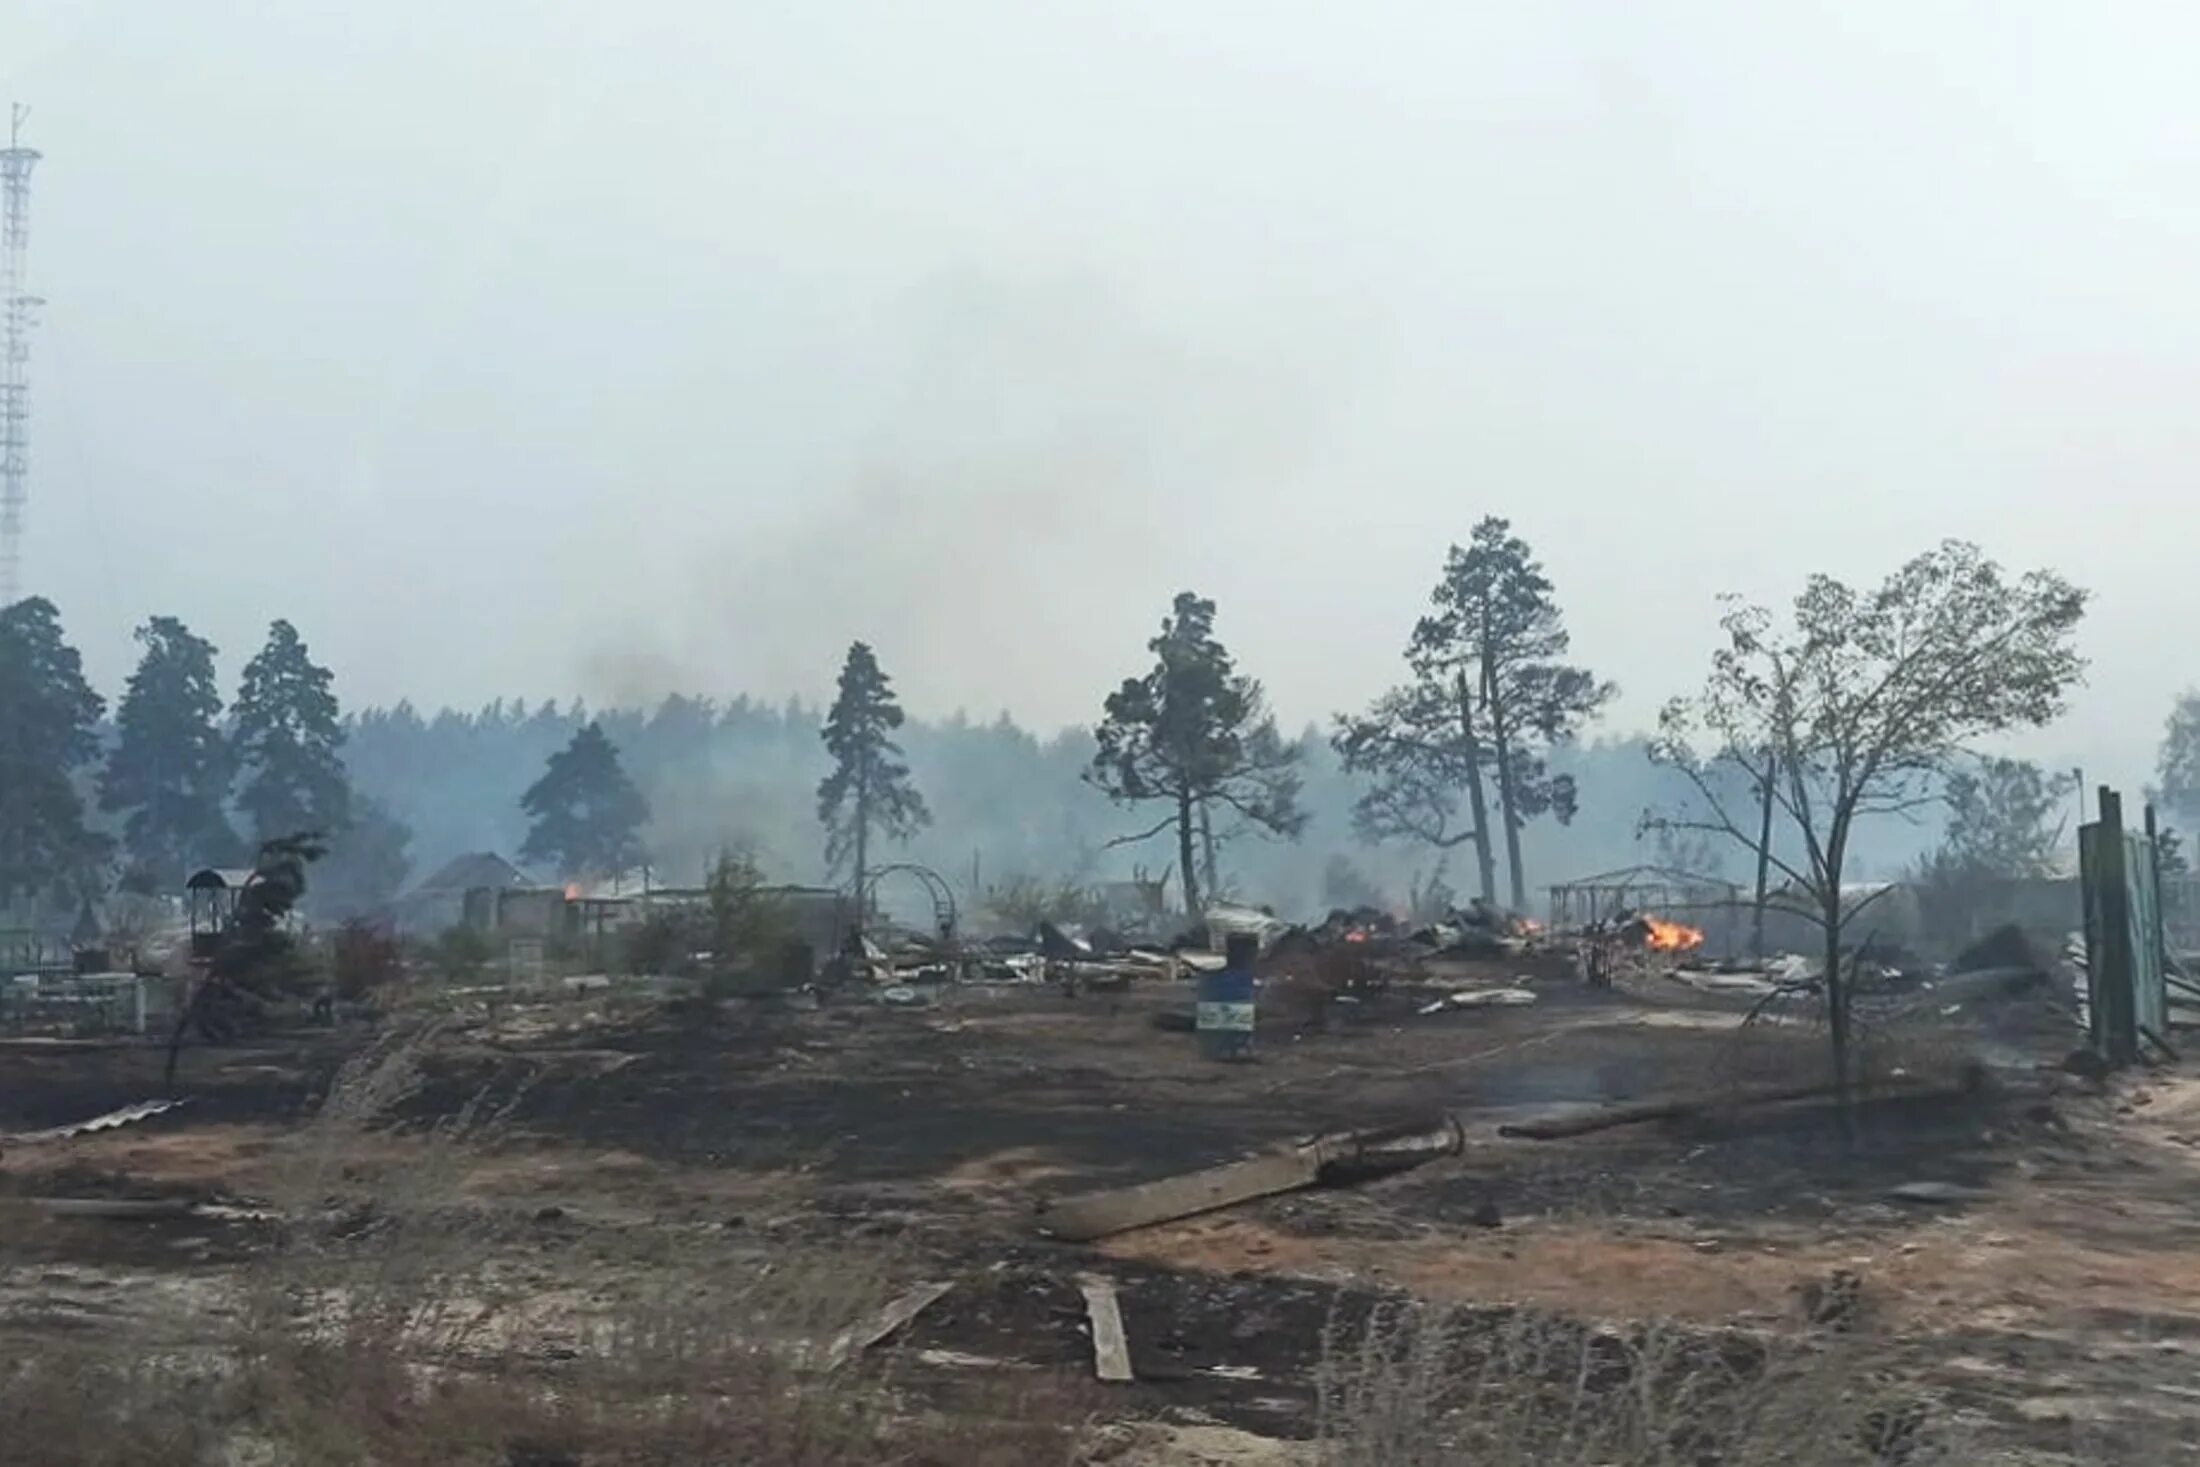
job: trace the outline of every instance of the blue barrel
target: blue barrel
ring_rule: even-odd
[[[1227,968],[1200,977],[1197,988],[1196,1028],[1203,1057],[1216,1060],[1237,1060],[1250,1058],[1252,1052],[1256,1012],[1254,975],[1247,969]]]

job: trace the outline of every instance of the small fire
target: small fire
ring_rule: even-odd
[[[1369,934],[1365,929],[1356,928],[1347,931],[1344,935],[1344,940],[1348,943],[1363,943],[1367,941]]]
[[[565,897],[567,901],[579,901],[582,896],[582,886],[578,883],[569,883],[565,888]]]
[[[1701,930],[1684,924],[1666,921],[1653,916],[1642,917],[1645,929],[1645,945],[1653,951],[1670,952],[1693,951],[1705,942],[1705,934]]]

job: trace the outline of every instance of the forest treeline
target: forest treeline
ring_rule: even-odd
[[[899,861],[931,867],[976,903],[989,889],[1165,879],[1182,908],[1235,899],[1298,915],[1365,903],[1397,908],[1477,895],[1535,912],[1550,884],[1644,861],[1783,891],[1839,938],[1849,884],[1915,872],[1947,832],[1940,870],[2029,875],[2062,840],[2066,777],[1981,754],[1992,738],[2057,717],[2084,664],[2073,643],[2086,595],[2048,570],[2012,575],[1962,541],[1926,550],[1867,592],[1814,575],[1786,612],[1734,602],[1701,694],[1667,704],[1653,733],[1602,733],[1616,684],[1574,661],[1554,586],[1506,521],[1490,516],[1449,552],[1386,692],[1290,735],[1221,636],[1215,603],[1187,589],[1173,599],[1139,671],[1095,697],[1095,723],[1041,735],[1009,717],[910,719],[888,670],[868,643],[851,644],[832,705],[671,694],[648,708],[497,700],[475,710],[347,706],[295,627],[278,619],[225,701],[215,647],[170,616],[139,628],[140,661],[114,705],[89,685],[54,605],[36,598],[0,610],[0,904],[66,910],[109,887],[172,892],[193,865],[242,861],[266,842],[307,834],[328,847],[310,888],[316,916],[371,914],[461,853],[517,855],[545,880],[605,876],[643,863],[656,885],[695,886],[724,854],[743,854],[768,880],[864,885],[866,872]],[[2200,700],[2182,700],[2163,749],[2162,795],[2173,813],[2200,805]]]
[[[1397,908],[1483,894],[1535,912],[1549,884],[1645,861],[1752,884],[1759,874],[1743,820],[1704,821],[1703,806],[1754,807],[1773,733],[1797,749],[1780,768],[1818,778],[1827,765],[1760,710],[1693,751],[1669,707],[1657,733],[1605,735],[1595,725],[1614,685],[1571,662],[1553,589],[1526,545],[1492,517],[1451,553],[1402,657],[1403,678],[1368,705],[1286,733],[1217,633],[1214,602],[1181,592],[1149,645],[1150,668],[1097,699],[1094,724],[1040,734],[1010,717],[908,718],[870,646],[853,644],[833,705],[673,694],[646,708],[498,699],[474,710],[344,706],[335,676],[280,619],[225,701],[214,647],[175,618],[153,617],[138,632],[141,660],[113,705],[88,685],[53,605],[33,598],[0,613],[0,907],[43,904],[51,921],[108,887],[172,892],[193,865],[244,862],[258,843],[307,831],[326,841],[309,905],[322,918],[376,913],[458,855],[486,851],[520,859],[547,881],[645,863],[656,885],[699,885],[722,854],[745,854],[769,880],[842,884],[893,861],[930,866],[976,905],[989,889],[1165,879],[1179,905],[1237,899],[1298,916],[1361,903]],[[1850,878],[1892,877],[1916,866],[1943,828],[1924,789],[1906,790],[1907,819],[1873,821],[1842,837]],[[1928,607],[1936,585],[1966,576],[1991,589],[1999,569],[1957,546],[1920,558],[1869,607]],[[1768,850],[1780,885],[1807,886],[1808,832],[1781,826]],[[1734,657],[1762,644],[1752,620],[1733,625]],[[1937,747],[1903,767],[1925,775],[1948,763]]]
[[[648,710],[502,699],[475,710],[365,709],[347,721],[345,756],[355,791],[408,826],[414,876],[468,850],[519,851],[530,831],[520,796],[590,720],[600,722],[652,809],[643,837],[656,871],[667,884],[694,884],[723,846],[746,850],[773,876],[792,881],[821,881],[827,873],[814,793],[832,764],[820,737],[824,709],[806,702],[672,695]],[[1021,876],[1050,881],[1128,879],[1140,866],[1156,877],[1174,862],[1160,845],[1109,847],[1109,842],[1146,824],[1086,780],[1096,747],[1092,731],[1077,727],[1042,736],[1010,719],[958,716],[906,722],[899,739],[934,818],[892,856],[930,866],[968,890],[975,866],[980,886]],[[1309,726],[1299,735],[1306,828],[1297,841],[1236,835],[1219,854],[1223,891],[1299,914],[1352,899],[1399,903],[1437,872],[1439,855],[1418,842],[1365,844],[1354,833],[1353,808],[1365,785],[1343,770],[1324,730]],[[1535,885],[1645,860],[1679,859],[1710,874],[1734,874],[1734,853],[1713,843],[1637,835],[1642,813],[1680,796],[1678,776],[1651,763],[1643,737],[1579,741],[1552,752],[1553,771],[1572,775],[1580,794],[1572,823],[1538,822],[1522,830],[1525,861]],[[1456,851],[1445,869],[1450,886],[1472,893],[1472,857]],[[1917,851],[1890,844],[1871,855],[1898,865]]]

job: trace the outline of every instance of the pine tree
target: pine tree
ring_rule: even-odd
[[[65,642],[53,604],[33,597],[0,610],[0,909],[16,900],[90,889],[106,856],[108,841],[87,829],[73,775],[98,755],[96,727],[105,704],[83,679],[79,654]]]
[[[294,627],[283,619],[271,624],[267,644],[245,667],[234,709],[233,748],[245,781],[236,801],[250,822],[254,839],[264,842],[307,831],[333,836],[349,822],[349,788],[340,752],[344,737],[329,670],[314,663]]]
[[[533,824],[521,852],[523,860],[552,860],[563,875],[613,876],[647,860],[639,833],[651,816],[648,802],[625,773],[617,750],[598,722],[591,721],[578,730],[564,748],[550,756],[544,774],[522,796],[521,807]]]
[[[155,617],[137,630],[136,639],[145,650],[117,711],[117,741],[111,750],[100,783],[100,807],[109,812],[127,811],[123,841],[133,880],[148,890],[176,890],[193,866],[228,863],[236,858],[238,842],[224,814],[232,773],[230,750],[217,724],[221,709],[214,666],[215,649],[174,617]]]
[[[839,678],[837,695],[820,735],[835,764],[818,788],[818,817],[826,832],[826,862],[836,872],[851,866],[860,915],[866,899],[872,834],[903,841],[931,822],[930,810],[914,786],[893,734],[904,723],[904,713],[893,697],[890,681],[867,644],[852,643]]]
[[[1211,807],[1219,807],[1255,831],[1296,838],[1307,819],[1299,807],[1301,749],[1281,740],[1258,681],[1236,672],[1233,656],[1213,635],[1215,603],[1183,591],[1149,647],[1158,659],[1146,676],[1126,680],[1107,701],[1088,778],[1118,803],[1161,802],[1168,811],[1152,829],[1116,841],[1120,844],[1174,832],[1187,912],[1202,911],[1201,866],[1195,863],[1195,848],[1206,847],[1209,894],[1213,883]]]
[[[1482,897],[1495,901],[1494,837],[1485,779],[1493,786],[1507,858],[1511,904],[1524,908],[1527,888],[1518,831],[1527,820],[1548,812],[1564,823],[1574,815],[1575,791],[1571,777],[1550,773],[1545,755],[1597,714],[1616,690],[1584,669],[1560,663],[1571,643],[1550,582],[1528,546],[1503,519],[1490,517],[1476,524],[1467,547],[1453,546],[1431,600],[1434,612],[1419,621],[1405,655],[1416,680],[1383,696],[1364,717],[1340,718],[1334,743],[1349,770],[1374,777],[1356,812],[1356,823],[1367,838],[1410,837],[1444,848],[1469,841],[1474,844]],[[1465,793],[1469,819],[1461,825],[1456,802]]]

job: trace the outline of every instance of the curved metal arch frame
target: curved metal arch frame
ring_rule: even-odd
[[[952,939],[959,927],[959,912],[953,891],[944,878],[930,868],[912,863],[896,863],[867,872],[862,892],[858,893],[858,921],[862,921],[874,906],[877,889],[884,878],[894,875],[911,875],[925,888],[934,905],[936,929],[945,937]]]

